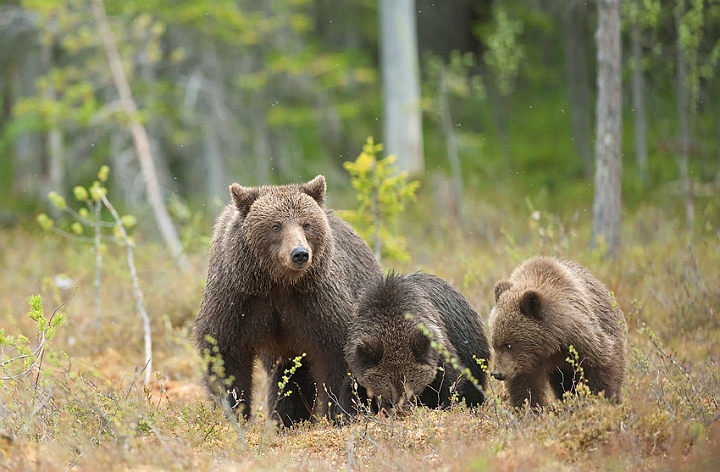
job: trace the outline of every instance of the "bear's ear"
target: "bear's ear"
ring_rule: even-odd
[[[318,175],[312,180],[302,185],[301,190],[305,193],[311,197],[321,206],[325,203],[326,187],[326,183],[324,175]]]
[[[431,339],[423,333],[420,329],[416,329],[412,335],[409,344],[414,357],[415,361],[419,363],[426,364],[430,363]]]
[[[356,347],[356,355],[361,364],[366,367],[375,366],[379,364],[383,356],[383,350],[382,346],[373,340],[367,339],[363,339]]]
[[[541,299],[540,294],[533,290],[526,290],[523,294],[520,300],[519,306],[522,313],[527,316],[539,319],[541,318]]]
[[[230,192],[236,207],[243,217],[246,216],[252,204],[259,197],[259,189],[255,187],[244,187],[234,182],[230,187]]]
[[[494,288],[494,292],[495,302],[497,303],[501,295],[512,287],[512,283],[508,280],[502,280],[497,282]]]

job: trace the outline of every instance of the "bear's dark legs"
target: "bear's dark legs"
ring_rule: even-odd
[[[348,374],[349,369],[344,362],[339,362],[335,365],[318,364],[313,364],[314,369],[314,377],[318,379],[318,400],[320,403],[320,413],[326,415],[331,422],[338,423],[346,422],[352,417],[356,416],[356,407],[353,405],[351,387],[351,380]],[[327,359],[328,355],[322,357]]]
[[[457,380],[457,375],[449,366],[444,370],[438,370],[437,375],[433,382],[426,387],[418,396],[419,403],[429,408],[437,408],[439,407],[446,408],[450,406],[450,386]]]
[[[459,392],[461,400],[463,399],[468,407],[472,407],[483,404],[485,400],[484,393],[476,388],[474,384],[470,380],[466,379],[462,379],[460,383]],[[481,387],[482,385],[479,379],[476,379]]]
[[[577,382],[581,379],[573,377],[579,377],[573,371],[554,369],[549,374],[549,384],[556,398],[562,400],[565,392],[575,393]]]
[[[219,399],[227,400],[227,404],[222,406],[231,408],[234,412],[239,413],[247,420],[250,416],[251,410],[252,388],[252,362],[227,365],[225,367],[225,378],[214,382],[212,386],[214,395]],[[229,386],[225,379],[233,379]]]
[[[286,371],[294,366],[293,360],[286,360],[277,366],[270,377],[270,387],[268,397],[268,409],[277,420],[281,421],[284,426],[289,427],[294,423],[311,420],[316,398],[316,386],[311,376],[310,367],[305,363],[295,370],[283,390],[279,391],[278,383],[282,382]],[[288,396],[287,392],[291,392]]]
[[[506,381],[511,404],[517,407],[524,406],[526,399],[531,407],[540,406],[545,406],[545,401],[544,388],[546,380],[545,374],[540,373],[538,374],[515,377]]]
[[[589,389],[594,394],[598,394],[603,391],[606,398],[618,403],[621,401],[621,397],[620,386],[623,379],[615,380],[610,377],[612,373],[603,368],[585,367],[585,375]]]

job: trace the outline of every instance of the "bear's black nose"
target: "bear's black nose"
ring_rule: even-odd
[[[496,372],[492,372],[491,375],[494,378],[501,381],[504,380],[502,373]]]
[[[309,258],[309,253],[307,249],[303,247],[297,247],[291,251],[291,258],[294,263],[299,264],[303,264],[307,262]]]

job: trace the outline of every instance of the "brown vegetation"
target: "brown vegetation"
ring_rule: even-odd
[[[395,266],[399,272],[425,268],[458,287],[485,322],[493,303],[493,283],[530,255],[543,254],[573,258],[594,272],[613,292],[629,323],[628,366],[621,406],[584,394],[551,404],[540,414],[508,411],[502,383],[489,380],[489,402],[472,412],[460,404],[446,411],[413,408],[403,417],[362,416],[357,422],[339,428],[323,422],[277,431],[263,410],[256,411],[252,422],[242,425],[244,441],[200,390],[201,378],[198,360],[188,341],[202,293],[208,248],[189,254],[191,273],[179,273],[154,242],[138,240],[137,263],[148,311],[153,320],[155,381],[150,385],[140,385],[144,343],[121,248],[110,247],[105,258],[102,330],[95,330],[93,299],[93,257],[88,247],[40,234],[40,230],[14,229],[0,233],[0,321],[6,335],[24,333],[33,345],[36,325],[25,317],[28,295],[42,293],[48,313],[67,300],[63,310],[69,317],[49,346],[40,370],[0,384],[0,470],[188,469],[193,470],[429,470],[607,470],[712,470],[720,460],[720,376],[718,366],[720,359],[720,233],[710,225],[690,238],[679,236],[678,223],[662,217],[659,210],[626,218],[621,255],[612,263],[586,250],[590,222],[568,223],[546,214],[510,219],[501,212],[482,221],[489,228],[505,228],[515,239],[498,237],[493,245],[479,237],[465,237],[441,225],[407,224],[413,262]],[[64,272],[78,289],[59,288],[54,276]]]

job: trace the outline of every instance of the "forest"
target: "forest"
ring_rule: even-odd
[[[720,79],[720,0],[461,1],[411,0],[175,0],[1,0],[0,9],[0,468],[10,470],[406,470],[416,468],[435,470],[714,470],[720,460]],[[229,419],[203,391],[202,360],[191,340],[206,282],[214,220],[231,199],[229,185],[257,186],[307,182],[321,173],[327,181],[327,205],[350,223],[375,253],[383,271],[433,273],[463,293],[487,329],[495,283],[532,255],[555,256],[579,261],[609,288],[625,318],[627,367],[620,405],[586,392],[550,404],[541,411],[511,408],[503,382],[489,379],[486,403],[472,409],[459,402],[446,409],[412,408],[402,415],[363,414],[343,427],[321,420],[279,429],[262,404],[246,422]],[[254,374],[260,383],[269,383],[259,364]]]

